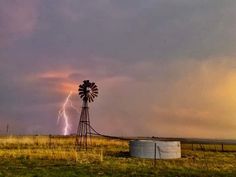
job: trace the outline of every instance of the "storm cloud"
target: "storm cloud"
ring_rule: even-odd
[[[61,127],[57,123],[57,114],[65,98],[70,91],[74,91],[73,102],[80,109],[81,101],[76,94],[78,85],[86,78],[96,82],[100,91],[99,96],[91,106],[91,118],[92,124],[98,131],[108,134],[127,136],[178,136],[224,138],[236,138],[236,83],[236,37],[235,33],[236,29],[236,2],[232,0],[174,0],[151,0],[147,1],[135,0],[102,0],[98,1],[50,0],[1,0],[0,6],[0,132],[4,133],[6,124],[10,124],[10,132],[20,134],[61,134]],[[78,115],[73,114],[71,121],[76,125],[78,121]]]

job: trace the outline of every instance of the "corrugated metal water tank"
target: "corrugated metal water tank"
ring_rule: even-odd
[[[129,144],[130,155],[134,157],[146,158],[155,159],[174,159],[181,158],[181,145],[179,141],[165,141],[145,140],[131,140]]]

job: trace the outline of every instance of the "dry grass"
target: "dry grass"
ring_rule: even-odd
[[[114,140],[96,137],[93,137],[92,142],[92,148],[87,151],[75,151],[75,137],[71,136],[64,137],[62,136],[11,136],[7,137],[3,135],[0,139],[0,177],[15,176],[51,176],[62,177],[81,176],[184,176],[232,176],[232,177],[236,176],[236,152],[213,152],[211,149],[216,146],[208,145],[205,149],[211,151],[201,151],[200,146],[196,145],[194,147],[195,151],[191,151],[192,145],[182,145],[182,156],[183,158],[175,160],[158,160],[156,163],[156,167],[153,167],[153,160],[133,158],[128,156],[128,142],[124,141]],[[236,148],[228,146],[229,150]]]
[[[56,147],[57,146],[73,146],[75,143],[75,137],[73,136],[1,136],[0,139],[0,147],[12,146],[13,145],[24,146],[28,145],[29,146],[47,146],[51,145]],[[92,142],[91,140],[92,146],[128,146],[128,145],[126,141],[115,140],[107,139],[99,137],[92,137]]]
[[[58,160],[65,160],[78,162],[82,163],[88,161],[101,160],[101,151],[102,153],[106,147],[112,150],[112,147],[121,147],[125,148],[128,147],[128,142],[124,141],[114,140],[110,140],[102,138],[97,137],[93,137],[91,143],[92,148],[88,152],[84,151],[77,151],[75,147],[75,137],[71,136],[64,137],[60,136],[10,136],[8,137],[3,135],[0,139],[0,157],[5,158],[22,158],[31,159],[35,158],[39,159]]]

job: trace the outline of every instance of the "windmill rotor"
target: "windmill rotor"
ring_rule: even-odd
[[[98,89],[97,85],[93,82],[92,83],[88,80],[83,81],[83,84],[79,85],[79,89],[78,89],[80,97],[84,100],[83,101],[93,102],[95,97],[99,96],[98,95]]]

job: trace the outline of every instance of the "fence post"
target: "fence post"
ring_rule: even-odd
[[[157,154],[156,149],[157,146],[155,141],[154,148],[154,167],[156,167],[156,152]]]
[[[50,133],[49,138],[49,148],[51,148],[51,141],[52,135]]]
[[[100,161],[103,162],[103,158],[104,154],[103,152],[103,148],[101,148],[100,157]]]

